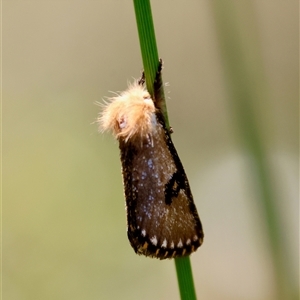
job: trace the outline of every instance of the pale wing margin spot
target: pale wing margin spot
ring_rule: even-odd
[[[157,238],[158,237],[154,236],[149,240],[153,243],[152,244],[156,246],[158,241],[157,242]]]
[[[177,245],[177,247],[181,248],[183,245],[182,240],[180,239]]]

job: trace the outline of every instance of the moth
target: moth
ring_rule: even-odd
[[[162,259],[179,257],[189,255],[196,250],[202,244],[204,236],[200,219],[198,215],[186,174],[170,136],[170,129],[167,128],[162,111],[163,100],[161,91],[162,87],[161,73],[162,69],[162,62],[160,59],[154,85],[154,94],[152,98],[144,86],[145,82],[144,72],[140,79],[129,85],[128,89],[109,99],[99,116],[98,122],[102,131],[111,130],[119,144],[126,203],[127,217],[127,234],[131,245],[136,253],[151,257]]]

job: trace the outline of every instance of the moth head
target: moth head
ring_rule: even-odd
[[[123,139],[127,141],[131,139],[138,139],[145,138],[152,134],[156,124],[155,111],[155,107],[152,99],[147,90],[136,82],[128,87],[128,89],[114,97],[109,98],[107,103],[105,105],[103,110],[100,114],[98,121],[101,130],[111,130],[114,136],[118,139]]]

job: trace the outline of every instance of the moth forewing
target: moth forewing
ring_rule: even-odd
[[[127,209],[128,237],[132,246],[137,253],[162,259],[188,255],[195,250],[201,245],[203,237],[202,228],[192,197],[186,176],[182,166],[164,123],[161,115],[157,111],[155,128],[151,134],[142,141],[120,141],[121,158],[122,164]]]

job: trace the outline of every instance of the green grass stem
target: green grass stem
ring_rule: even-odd
[[[158,67],[159,59],[152,16],[150,0],[134,0],[134,5],[139,38],[142,57],[146,81],[147,88],[150,94],[153,95],[153,85]],[[192,300],[196,299],[196,296],[194,287],[192,271],[189,257],[175,259],[176,270],[181,298],[183,300]],[[167,127],[169,127],[168,117],[166,105],[164,105],[163,113]]]
[[[138,32],[143,63],[146,80],[147,89],[152,96],[154,91],[153,89],[153,85],[158,67],[159,59],[156,41],[154,28],[151,9],[150,0],[133,0],[134,4],[137,26]],[[164,116],[167,128],[169,128],[169,124],[167,111],[166,102],[164,101],[162,112]],[[164,93],[163,88],[161,94],[164,99]]]
[[[176,270],[181,299],[190,300],[196,300],[196,295],[195,291],[193,278],[191,266],[190,259],[189,257],[181,257],[183,258],[179,258],[175,259]]]

